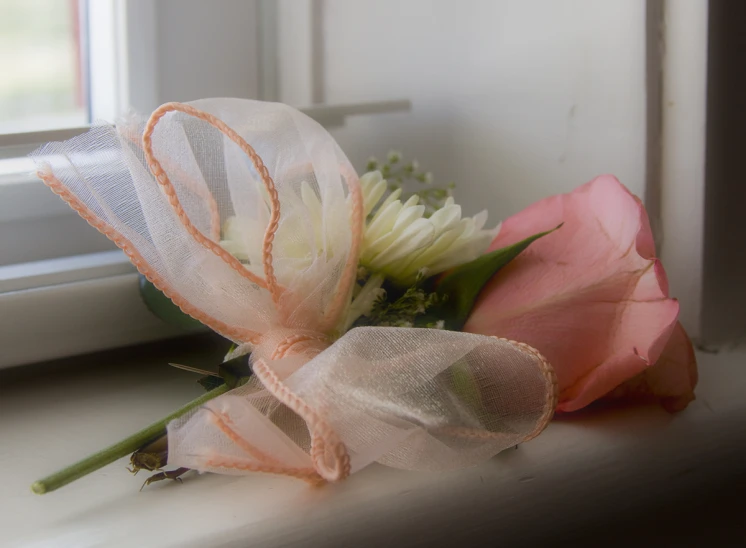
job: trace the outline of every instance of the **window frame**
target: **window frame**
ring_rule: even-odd
[[[648,131],[648,177],[646,196],[659,241],[659,255],[667,269],[672,294],[682,298],[681,320],[695,341],[701,335],[702,263],[704,247],[704,182],[706,86],[707,5],[657,0],[647,14],[648,124],[657,125],[661,139],[654,141],[655,131]],[[85,257],[74,254],[0,267],[0,345],[7,349],[0,357],[0,368],[182,334],[153,318],[138,298],[137,273],[122,253],[106,242],[107,247],[95,249]],[[312,15],[321,3],[310,0],[294,3],[256,0],[256,16],[261,28],[256,47],[258,90],[261,99],[292,99],[281,92],[292,88],[295,104],[320,98],[318,79],[323,77],[323,64],[313,59],[319,55],[319,17]],[[18,220],[39,219],[55,231],[55,224],[77,219],[77,230],[90,236],[99,236],[31,174],[0,175],[0,228]],[[120,51],[136,50],[129,59],[134,63],[146,56],[155,43],[154,3],[140,0],[109,0],[131,34],[144,29],[143,41],[119,40]],[[407,99],[347,105],[317,105],[301,109],[327,127],[343,125],[347,116],[407,111],[412,107]],[[27,152],[43,141],[68,138],[88,128],[74,128],[50,132],[0,137],[0,154]],[[122,79],[143,104],[157,105],[157,61],[150,59],[142,73],[131,71]],[[29,338],[53,331],[61,336],[58,342],[47,340],[44,345],[34,344]],[[52,307],[62,307],[74,321],[60,323],[58,314],[49,314]],[[305,67],[305,71],[289,71],[286,61]],[[112,333],[111,315],[117,316],[117,333]],[[306,75],[305,85],[296,85],[299,73]],[[292,33],[303,26],[308,32]],[[23,321],[16,320],[21,309]]]
[[[662,86],[659,115],[661,119],[660,158],[660,171],[657,183],[660,194],[660,230],[659,255],[666,268],[671,294],[679,297],[682,304],[679,319],[695,341],[702,343],[703,328],[702,324],[703,272],[705,241],[705,184],[708,23],[708,2],[679,2],[664,0],[661,23],[661,34],[652,37],[659,46]]]
[[[57,256],[34,257],[34,246],[17,239],[2,251],[6,259],[0,265],[0,346],[5,350],[0,356],[0,368],[183,335],[185,331],[163,324],[149,312],[139,297],[137,272],[122,252],[94,230],[35,177],[29,161],[24,171],[0,174],[0,230],[13,230],[31,222],[45,234],[65,235]],[[132,105],[139,112],[150,112],[165,100],[158,95],[158,45],[155,26],[158,16],[156,4],[146,0],[99,0],[94,11],[88,13],[88,24],[113,36],[106,49],[92,59],[91,70],[95,72],[97,65],[120,65],[121,71],[104,71],[106,81],[92,80],[92,98],[109,96],[92,102],[93,119],[114,119]],[[277,64],[279,27],[278,8],[294,29],[321,23],[311,18],[310,0],[303,0],[307,9],[290,9],[289,3],[279,7],[272,1],[254,0],[253,13],[261,30],[253,55],[257,56],[252,77],[258,81],[257,92],[263,100],[278,100],[284,73]],[[300,109],[326,127],[343,126],[348,116],[410,111],[411,103],[405,98],[344,105],[317,104]],[[45,142],[64,140],[86,132],[88,126],[58,130],[0,136],[0,161],[23,157]],[[310,31],[286,45],[292,49],[282,52],[293,62],[308,68],[317,54],[309,50],[307,41],[314,32]],[[295,97],[295,104],[310,104],[312,96]],[[82,243],[90,249],[81,251]]]

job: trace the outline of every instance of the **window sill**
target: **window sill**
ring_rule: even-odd
[[[14,266],[0,267],[0,345],[0,369],[60,357],[70,356],[185,335],[185,330],[165,324],[148,310],[140,297],[137,273],[119,250],[89,255],[97,260],[92,262],[86,261],[84,256],[37,262],[32,270],[25,272],[32,276],[28,279],[13,275]],[[44,282],[37,287],[29,287],[2,292],[2,287],[19,286],[36,278]]]
[[[170,359],[205,367],[220,354],[213,340],[202,336],[150,347],[77,359],[78,367],[40,366],[0,372],[0,429],[0,468],[3,472],[0,525],[6,545],[21,546],[291,546],[430,546],[434,544],[468,545],[489,537],[494,544],[514,546],[541,540],[566,538],[580,531],[613,546],[623,538],[648,541],[641,516],[650,516],[670,546],[678,531],[681,540],[692,542],[699,535],[710,541],[722,533],[744,535],[744,526],[731,515],[744,516],[743,497],[734,507],[722,497],[704,507],[709,494],[723,495],[746,477],[746,368],[746,350],[699,355],[701,376],[697,399],[685,412],[671,416],[654,406],[600,408],[555,420],[543,435],[478,467],[445,474],[411,473],[373,465],[341,484],[314,490],[297,481],[262,475],[239,477],[210,475],[188,476],[182,485],[163,482],[137,492],[144,477],[132,478],[124,469],[125,459],[57,492],[40,497],[32,494],[28,486],[37,478],[135,430],[200,393],[193,376],[164,366]],[[697,519],[679,513],[678,499]],[[705,520],[706,508],[719,522]]]

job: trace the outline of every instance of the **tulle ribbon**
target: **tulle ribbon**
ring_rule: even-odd
[[[123,249],[138,269],[187,313],[251,352],[252,380],[168,425],[169,464],[218,473],[268,472],[296,477],[313,483],[339,480],[373,462],[406,469],[441,470],[473,465],[539,434],[550,420],[557,402],[556,378],[549,364],[536,350],[524,344],[492,337],[431,329],[364,327],[341,333],[355,284],[364,224],[362,197],[357,175],[333,138],[316,122],[287,105],[235,99],[209,99],[186,104],[168,103],[159,108],[145,121],[132,115],[114,127],[102,124],[67,142],[47,144],[34,153],[40,177],[84,218]],[[244,246],[254,251],[249,261],[240,261],[220,245],[221,223],[232,216],[242,219]]]

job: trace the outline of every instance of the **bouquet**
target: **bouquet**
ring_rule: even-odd
[[[130,453],[132,468],[156,471],[147,482],[178,477],[190,470],[231,474],[261,472],[290,476],[314,485],[339,481],[374,462],[405,469],[438,471],[474,465],[540,434],[555,413],[577,410],[600,398],[658,399],[670,410],[681,410],[693,397],[697,369],[690,341],[677,321],[678,303],[669,297],[665,274],[656,257],[644,206],[611,176],[600,177],[570,194],[543,200],[493,229],[486,229],[487,212],[465,218],[447,188],[431,188],[430,176],[392,153],[384,164],[373,160],[360,178],[332,137],[319,124],[287,105],[235,99],[210,99],[162,105],[146,120],[131,115],[115,126],[101,125],[67,142],[47,144],[33,154],[40,178],[86,220],[122,248],[144,277],[143,296],[155,311],[171,305],[233,342],[224,362],[200,381],[209,390],[201,397],[125,440],[33,484],[35,493],[49,492]],[[401,183],[408,177],[421,181],[425,189],[407,195]]]

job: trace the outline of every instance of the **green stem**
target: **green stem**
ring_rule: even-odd
[[[160,420],[132,435],[78,462],[34,483],[31,487],[32,491],[38,494],[42,494],[53,491],[93,472],[133,452],[160,437],[166,433],[166,427],[169,422],[183,415],[189,411],[226,392],[229,388],[225,383],[197,398]]]

